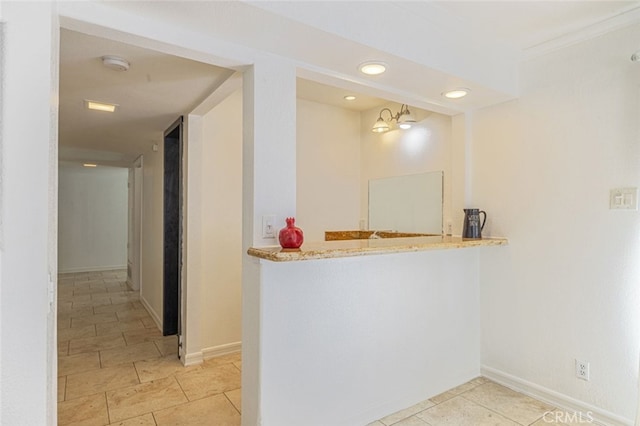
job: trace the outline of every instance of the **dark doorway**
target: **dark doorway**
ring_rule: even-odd
[[[174,335],[180,332],[180,292],[181,286],[182,244],[182,170],[183,118],[181,117],[166,130],[164,136],[164,247],[163,256],[163,335]]]

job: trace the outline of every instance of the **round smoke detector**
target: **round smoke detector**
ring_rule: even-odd
[[[103,56],[102,59],[103,65],[108,68],[118,71],[126,71],[130,68],[130,63],[124,59],[116,56]]]

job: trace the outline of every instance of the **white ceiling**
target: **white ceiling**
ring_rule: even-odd
[[[526,51],[593,25],[632,11],[639,6],[637,1],[547,1],[437,1],[432,4],[447,12],[463,25],[476,32],[483,32],[493,38],[522,51]],[[420,14],[426,13],[423,2],[402,2],[402,6]]]
[[[156,2],[107,2],[93,5],[93,10],[116,10],[131,17],[157,20],[208,38],[234,45],[239,57],[251,51],[265,51],[291,58],[299,65],[298,97],[361,111],[376,107],[388,100],[450,114],[500,102],[517,96],[517,61],[548,52],[576,41],[640,20],[640,1],[352,1],[255,1],[175,2],[166,0],[160,8]],[[60,131],[61,159],[79,161],[100,159],[111,164],[130,162],[149,147],[178,116],[189,112],[232,74],[230,70],[63,29],[61,36],[60,87]],[[358,63],[372,59],[383,59],[392,66],[383,76],[371,78],[360,75],[356,69]],[[132,65],[128,72],[117,72],[102,67],[100,56],[114,54],[127,58]],[[84,98],[120,104],[117,114],[99,113],[83,109]],[[460,101],[447,101],[440,96],[441,92],[454,86],[473,87],[472,95]],[[342,97],[349,93],[356,94],[358,101],[348,103]],[[76,6],[62,2],[61,10]]]
[[[104,164],[129,164],[158,141],[164,131],[181,115],[191,111],[231,75],[234,71],[116,42],[63,29],[61,33],[60,68],[59,139],[61,160],[86,161],[98,161]],[[104,67],[100,58],[105,55],[114,55],[127,59],[131,65],[129,71],[117,71]],[[93,111],[85,108],[84,100],[91,100],[119,105],[115,113]]]

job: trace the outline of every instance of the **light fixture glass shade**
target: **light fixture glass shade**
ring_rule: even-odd
[[[416,123],[416,119],[413,117],[407,109],[399,118],[398,121],[398,125],[400,128],[405,130],[411,128],[414,123]]]
[[[372,129],[373,132],[380,133],[385,132],[390,130],[390,126],[389,125],[385,120],[380,117],[381,118],[378,118]]]

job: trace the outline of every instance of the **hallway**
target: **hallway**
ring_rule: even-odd
[[[156,324],[140,302],[137,292],[131,291],[126,284],[126,270],[63,274],[59,275],[58,294],[58,425],[240,425],[240,379],[241,361],[239,353],[208,360],[201,365],[184,367],[177,358],[177,341],[175,336],[163,337]]]

